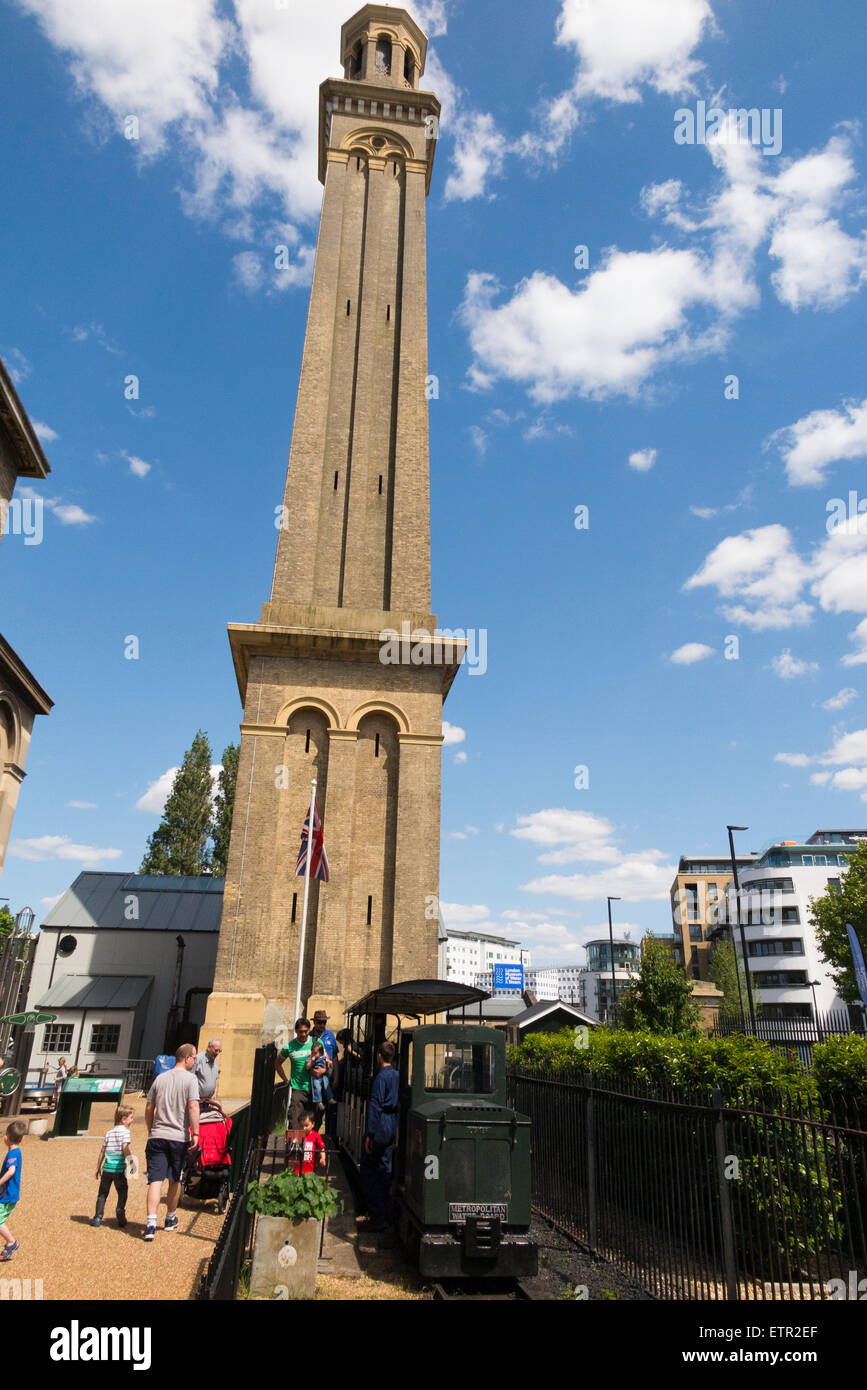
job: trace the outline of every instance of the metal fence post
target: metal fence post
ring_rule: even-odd
[[[594,1100],[592,1086],[588,1085],[586,1092],[586,1104],[585,1108],[586,1126],[585,1134],[586,1144],[587,1196],[588,1222],[588,1242],[591,1250],[596,1251],[598,1242],[596,1195],[596,1156],[595,1133]]]
[[[726,1295],[727,1300],[736,1300],[738,1296],[733,1229],[729,1180],[726,1176],[726,1141],[722,1091],[718,1086],[713,1089],[712,1101],[715,1114],[715,1134],[719,1203]]]

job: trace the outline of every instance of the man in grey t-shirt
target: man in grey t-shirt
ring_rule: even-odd
[[[218,1059],[222,1049],[221,1040],[215,1037],[208,1042],[206,1050],[197,1055],[194,1070],[194,1074],[198,1084],[199,1100],[210,1099],[214,1097],[218,1080]]]
[[[147,1223],[144,1238],[151,1241],[155,1238],[158,1208],[163,1179],[169,1180],[166,1202],[165,1231],[172,1231],[178,1228],[177,1208],[180,1196],[182,1170],[185,1154],[198,1146],[199,1112],[199,1090],[193,1071],[196,1060],[195,1046],[185,1043],[177,1051],[175,1068],[155,1078],[148,1094],[145,1117],[149,1135],[146,1147],[148,1189],[147,1194]]]

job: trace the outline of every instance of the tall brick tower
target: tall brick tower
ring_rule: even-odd
[[[430,598],[425,198],[430,184],[440,106],[436,97],[418,89],[426,60],[427,39],[405,9],[368,3],[341,30],[342,80],[328,79],[320,88],[319,176],[325,188],[295,419],[271,592],[258,623],[228,626],[244,714],[238,779],[215,980],[202,1035],[223,1038],[222,1094],[241,1095],[248,1089],[253,1048],[292,1021],[300,944],[303,884],[293,873],[314,776],[332,876],[329,884],[311,883],[301,996],[308,1013],[323,1006],[339,1027],[345,1006],[380,983],[436,975],[442,706],[463,652],[435,639],[416,651],[428,664],[416,664],[406,643],[399,663],[384,662],[384,630],[436,633]]]

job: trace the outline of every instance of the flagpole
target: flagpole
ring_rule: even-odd
[[[311,785],[311,797],[308,822],[308,834],[304,881],[301,934],[297,978],[294,1021],[301,1015],[301,1004],[302,976],[307,919],[311,864],[313,848],[313,833],[317,780],[313,779]]]

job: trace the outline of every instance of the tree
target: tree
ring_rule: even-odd
[[[209,838],[211,833],[213,810],[212,806],[211,751],[207,736],[199,729],[177,773],[158,828],[149,838],[140,873],[145,874],[198,875],[210,868]]]
[[[682,970],[675,962],[664,943],[650,935],[645,941],[638,976],[619,997],[617,1003],[617,1016],[619,1024],[630,1031],[642,1030],[674,1036],[684,1036],[697,1031],[700,1012],[697,1002],[693,999],[690,983]]]
[[[867,949],[867,843],[861,842],[850,857],[848,871],[842,876],[840,890],[827,889],[824,895],[809,902],[811,923],[814,927],[821,957],[830,967],[836,989],[841,998],[848,1003],[856,1003],[860,1000],[846,925],[852,924],[862,944],[862,948]]]
[[[213,832],[213,855],[212,864],[214,875],[225,877],[227,866],[234,800],[236,789],[239,754],[239,745],[231,744],[224,749],[215,805]]]
[[[0,909],[0,938],[8,936],[14,928],[15,918],[7,906],[2,906]]]
[[[748,1012],[748,1000],[746,978],[743,962],[731,940],[722,940],[716,947],[710,959],[709,970],[710,980],[724,993],[719,1008],[719,1015],[724,1021],[743,1022]],[[753,992],[754,1008],[758,1015],[760,1008],[760,1001]]]

